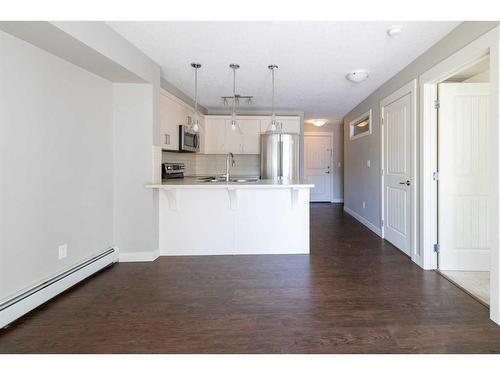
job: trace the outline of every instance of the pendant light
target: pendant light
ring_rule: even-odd
[[[191,67],[194,68],[195,74],[195,98],[194,115],[194,119],[193,123],[191,127],[191,130],[195,132],[200,132],[201,128],[200,129],[200,124],[198,108],[197,90],[198,82],[198,70],[202,65],[198,63],[191,63]]]
[[[268,66],[268,69],[271,70],[272,76],[272,112],[271,121],[267,129],[267,132],[275,132],[279,130],[277,124],[275,110],[275,72],[278,68],[278,66],[274,64]]]
[[[241,134],[242,132],[237,121],[236,116],[236,106],[238,99],[238,95],[237,97],[235,88],[236,76],[236,70],[240,68],[241,67],[237,64],[230,64],[229,66],[233,71],[233,96],[232,111],[230,125],[231,130],[237,132]]]

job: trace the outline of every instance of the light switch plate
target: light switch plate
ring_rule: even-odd
[[[371,160],[367,160],[367,167],[370,168],[371,166]]]
[[[63,244],[58,247],[58,254],[59,260],[63,259],[67,257],[67,244]]]

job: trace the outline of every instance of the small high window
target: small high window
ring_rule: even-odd
[[[349,123],[350,140],[352,140],[371,134],[371,109],[369,111],[360,116]]]

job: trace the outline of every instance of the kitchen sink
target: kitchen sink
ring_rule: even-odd
[[[249,182],[256,182],[259,180],[256,178],[232,178],[231,177],[230,182],[238,182],[242,183]]]
[[[197,179],[202,182],[213,183],[225,183],[226,181],[225,177],[217,177],[213,176],[215,177],[201,177]],[[256,178],[231,178],[230,177],[229,182],[238,183],[251,183],[256,182],[260,179]]]
[[[198,178],[198,181],[203,182],[213,182],[211,183],[220,182],[225,182],[225,178],[221,177],[202,177]]]

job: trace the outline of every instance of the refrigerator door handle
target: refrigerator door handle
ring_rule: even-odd
[[[280,182],[283,178],[283,141],[281,138],[281,134],[280,137],[278,141],[278,180],[280,180]]]

